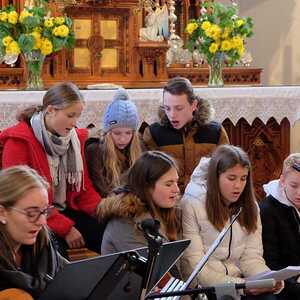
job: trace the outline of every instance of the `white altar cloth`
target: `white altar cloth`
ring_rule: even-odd
[[[273,116],[279,124],[283,118],[287,118],[292,126],[296,121],[300,119],[300,86],[271,86],[269,87],[234,87],[212,88],[195,88],[195,92],[201,97],[210,99],[215,110],[215,119],[221,123],[228,117],[234,125],[242,118],[246,119],[250,125],[257,117],[265,123]],[[16,123],[16,113],[29,106],[35,104],[40,104],[45,91],[0,91],[0,130]],[[79,121],[78,126],[81,127],[86,126],[90,123],[94,123],[98,127],[100,127],[103,113],[106,106],[112,99],[115,90],[81,90],[82,93],[87,103],[86,107]],[[162,89],[129,89],[128,92],[137,105],[140,114],[140,118],[150,123],[157,119],[157,111],[162,99]]]

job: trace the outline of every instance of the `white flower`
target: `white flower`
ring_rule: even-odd
[[[200,14],[203,15],[207,13],[207,11],[203,6],[200,11]]]
[[[198,37],[197,41],[201,44],[202,43],[204,42],[204,38],[202,37]]]

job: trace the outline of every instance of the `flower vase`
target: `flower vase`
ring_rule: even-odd
[[[41,90],[44,88],[42,78],[42,70],[45,57],[44,55],[37,51],[33,51],[29,53],[24,53],[25,62],[26,66],[26,89],[29,90]]]
[[[209,75],[208,86],[211,87],[222,87],[224,86],[223,77],[222,70],[223,72],[224,56],[221,54],[216,54],[211,60],[209,64]]]

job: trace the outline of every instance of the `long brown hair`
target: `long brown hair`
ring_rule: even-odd
[[[26,121],[28,124],[30,121],[30,119],[34,113],[46,110],[49,105],[53,106],[57,109],[62,109],[66,108],[75,103],[80,102],[85,103],[84,99],[77,86],[70,82],[63,82],[55,85],[49,88],[49,90],[44,94],[43,101],[42,105],[37,105],[29,107],[22,111],[17,115],[17,121]]]
[[[121,163],[118,157],[117,152],[116,146],[115,146],[111,136],[111,130],[103,135],[104,153],[104,164],[103,169],[106,171],[102,173],[105,174],[107,181],[111,183],[112,188],[116,187],[120,185],[120,179],[122,170],[121,169]],[[132,139],[129,145],[129,167],[131,167],[140,156],[142,152],[140,140],[137,132],[135,130],[133,133]]]
[[[125,188],[139,198],[146,206],[153,218],[158,217],[164,224],[166,226],[167,236],[169,240],[176,240],[178,227],[177,210],[175,207],[169,208],[161,208],[156,205],[153,200],[151,191],[154,189],[155,185],[159,178],[169,171],[172,168],[178,169],[176,162],[168,155],[159,151],[146,151],[141,156],[129,170],[127,177],[126,176]]]
[[[212,156],[208,167],[207,188],[207,193],[206,208],[209,221],[219,230],[222,230],[229,217],[241,206],[243,210],[238,219],[238,223],[246,229],[248,233],[253,232],[257,229],[257,220],[258,210],[255,200],[253,185],[251,164],[248,156],[242,148],[230,145],[222,145],[217,147]],[[240,165],[247,168],[249,170],[245,187],[237,202],[230,206],[229,207],[225,205],[220,191],[219,182],[219,178],[222,173],[236,165]]]
[[[29,191],[35,188],[42,188],[48,191],[48,183],[34,170],[26,166],[14,166],[0,171],[0,205],[7,209],[13,206]],[[14,257],[13,240],[6,228],[7,226],[0,222],[0,249],[1,257],[0,259],[8,264],[15,264]],[[46,228],[42,228],[38,235],[36,243],[33,246],[33,251],[36,256],[49,241],[48,232]]]

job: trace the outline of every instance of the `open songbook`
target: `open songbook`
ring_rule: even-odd
[[[300,275],[300,266],[289,266],[287,267],[277,271],[273,271],[263,272],[251,277],[247,278],[247,280],[253,280],[270,279],[274,279],[277,281],[285,280],[291,277],[293,277],[299,275]]]

